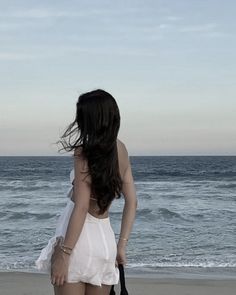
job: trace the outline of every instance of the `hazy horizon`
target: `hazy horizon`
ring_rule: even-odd
[[[15,1],[0,3],[1,12],[0,31],[1,48],[0,53],[1,92],[0,101],[0,133],[1,137],[0,156],[34,156],[60,156],[54,144],[65,129],[74,120],[76,101],[81,93],[97,88],[101,88],[111,93],[117,101],[121,115],[121,128],[118,136],[126,145],[130,155],[236,155],[236,85],[234,80],[236,75],[235,1],[198,0],[162,1],[158,0],[120,2],[100,1],[87,2],[73,1],[61,1],[54,4],[44,1]]]

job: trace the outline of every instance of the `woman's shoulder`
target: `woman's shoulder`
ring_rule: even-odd
[[[81,171],[81,172],[85,172],[89,169],[88,168],[87,158],[84,156],[83,151],[81,146],[79,146],[74,149],[74,159],[76,162],[78,166]]]
[[[129,156],[125,143],[118,139],[117,138],[118,154],[119,167],[122,180],[123,182],[125,172],[127,169],[129,165]]]
[[[118,152],[119,150],[121,154],[127,156],[128,156],[128,152],[126,146],[124,142],[117,138],[117,142]]]

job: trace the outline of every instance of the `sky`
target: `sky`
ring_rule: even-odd
[[[236,155],[236,55],[235,20],[236,2],[232,0],[193,0],[97,1],[23,1],[0,1],[0,145],[0,156],[29,155],[40,156],[61,155],[55,143],[69,124],[74,120],[77,100],[81,93],[99,88],[109,91],[116,99],[121,115],[121,125],[118,138],[125,143],[130,156],[145,155]]]

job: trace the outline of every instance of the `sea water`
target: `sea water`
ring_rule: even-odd
[[[126,269],[129,274],[145,274],[159,275],[184,273],[189,274],[196,273],[200,275],[212,273],[221,276],[236,275],[236,156],[131,156],[130,159],[137,193],[138,203],[136,218],[127,248],[127,264]],[[73,164],[73,158],[69,156],[47,157],[32,157],[0,157],[0,270],[5,271],[17,270],[35,272],[35,261],[39,255],[41,250],[55,231],[56,222],[67,201],[66,194],[71,186],[69,177]],[[110,211],[111,224],[118,239],[121,219],[124,202],[123,198],[114,201]]]

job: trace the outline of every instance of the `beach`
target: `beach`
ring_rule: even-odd
[[[127,248],[127,256],[128,262],[126,268],[127,284],[130,294],[181,295],[235,294],[236,286],[235,224],[236,202],[235,195],[236,181],[235,177],[236,157],[140,157],[131,158],[139,202],[135,222]],[[67,204],[68,194],[71,188],[71,177],[70,172],[73,167],[72,159],[68,157],[0,157],[1,194],[0,203],[0,229],[1,233],[0,240],[1,257],[0,262],[0,295],[14,294],[21,295],[53,294],[53,288],[46,273],[36,271],[35,262],[51,237],[55,234],[56,223]],[[122,213],[123,197],[112,204],[109,214],[114,232],[118,240]]]
[[[97,279],[101,275],[105,282],[112,282],[113,273],[104,271],[106,264],[115,264],[116,244],[125,244],[125,274],[129,294],[141,295],[221,295],[236,294],[236,109],[234,73],[236,69],[234,62],[236,43],[234,38],[236,1],[196,1],[192,0],[172,1],[72,1],[42,1],[14,1],[1,1],[2,19],[0,26],[2,47],[0,51],[1,69],[0,130],[1,134],[0,157],[0,295],[54,295],[54,288],[47,273],[50,269],[56,238],[63,236],[67,246],[72,248],[70,269],[81,281],[87,273]],[[86,195],[78,186],[78,162],[74,154],[77,149],[81,150],[81,155],[90,177]],[[78,214],[78,223],[70,216],[74,208],[88,207],[85,218]],[[103,204],[108,210],[99,216],[95,206]],[[102,219],[105,215],[107,231],[103,231]],[[87,234],[87,220],[94,234]],[[136,198],[136,212],[131,213]],[[120,295],[119,285],[116,285],[116,295]],[[82,206],[86,197],[88,206]],[[97,270],[95,265],[105,265]]]
[[[236,280],[230,279],[201,279],[165,278],[158,279],[150,278],[143,278],[127,277],[127,289],[131,295],[145,295],[143,294],[151,295],[234,295],[236,288]],[[3,295],[10,295],[14,294],[21,295],[54,295],[53,288],[50,282],[48,274],[20,272],[0,272],[0,287],[1,285],[0,294]],[[119,294],[119,288],[116,287],[117,294]]]

